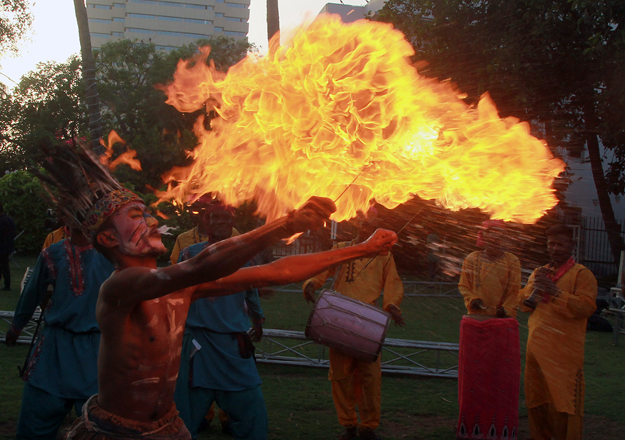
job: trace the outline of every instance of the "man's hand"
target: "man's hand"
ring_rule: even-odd
[[[470,302],[470,309],[475,311],[480,310],[485,310],[488,308],[484,303],[482,299],[478,298],[474,299]]]
[[[397,243],[398,238],[395,232],[389,230],[383,229],[378,229],[362,244],[370,251],[369,255],[379,255],[377,254],[386,255],[390,251],[393,245]]]
[[[10,329],[6,332],[5,340],[5,344],[9,347],[14,347],[16,344],[19,335],[15,333]]]
[[[314,298],[315,292],[315,288],[312,282],[307,284],[304,290],[304,297],[307,302],[314,304],[315,302],[315,296]]]
[[[299,233],[308,230],[316,230],[322,228],[329,219],[330,215],[336,211],[336,207],[333,201],[329,198],[315,197],[311,197],[303,206],[289,215],[289,219],[288,226],[293,234]]]
[[[559,291],[559,289],[553,281],[548,277],[546,273],[542,272],[537,272],[535,277],[534,284],[535,287],[538,291],[546,293],[552,296],[556,296]]]
[[[263,328],[261,324],[254,323],[253,327],[249,330],[249,334],[251,341],[255,343],[260,341],[262,337],[263,333]]]
[[[396,327],[397,326],[404,327],[405,325],[405,321],[401,314],[401,313],[398,307],[393,304],[390,304],[388,308],[388,312],[390,313]]]

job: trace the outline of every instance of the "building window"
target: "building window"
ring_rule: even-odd
[[[214,14],[216,18],[224,17],[224,14],[222,13],[216,13]]]
[[[128,17],[137,18],[150,19],[154,19],[157,17],[152,15],[140,14],[131,13],[127,14]]]
[[[110,34],[98,33],[90,33],[91,37],[94,38],[110,38]]]
[[[125,4],[121,3],[114,3],[113,6],[115,8],[125,8]]]
[[[110,20],[104,19],[90,18],[88,21],[92,23],[105,23],[107,24],[111,22]]]
[[[192,23],[205,24],[213,24],[213,21],[209,20],[191,19],[184,19],[184,22]]]
[[[124,37],[124,33],[122,32],[111,32],[112,36],[120,37]]]
[[[214,30],[218,32],[223,32],[223,27],[214,27]]]
[[[242,32],[231,31],[227,31],[226,30],[225,35],[230,36],[246,36],[246,33]]]
[[[123,22],[121,23],[125,22],[125,19],[124,18],[114,17],[113,20],[115,22]]]
[[[107,5],[95,4],[90,4],[89,7],[99,9],[111,9],[111,7]]]
[[[227,22],[228,21],[235,22],[241,22],[244,20],[240,18],[226,17]]]
[[[136,28],[126,28],[127,33],[128,32],[139,33],[152,34],[156,34],[156,32],[151,30]]]
[[[241,8],[245,9],[246,7],[246,6],[242,4],[230,3],[226,3],[226,6],[236,8]]]
[[[163,16],[157,16],[144,14],[128,13],[127,15],[128,17],[146,19],[156,19],[166,21],[186,22],[191,23],[208,24],[212,24],[212,21],[208,20],[195,19],[175,17]]]
[[[207,9],[211,10],[214,8],[211,6],[204,5],[193,3],[176,3],[167,1],[159,0],[129,0],[132,2],[137,3],[150,4],[167,6],[178,7],[188,8],[201,9]]]

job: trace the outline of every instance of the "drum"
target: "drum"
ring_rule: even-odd
[[[390,322],[390,314],[378,308],[331,290],[324,290],[319,297],[308,320],[305,333],[308,338],[318,343],[340,351],[345,354],[359,359],[373,362],[378,359]]]

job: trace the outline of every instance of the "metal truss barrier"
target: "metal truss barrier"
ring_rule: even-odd
[[[457,361],[459,344],[452,343],[421,341],[387,338],[384,343],[382,353],[382,373],[450,378],[458,378]],[[327,348],[317,344],[305,337],[304,332],[286,330],[264,329],[262,342],[256,345],[256,361],[261,363],[324,368],[329,368],[329,361],[327,357]],[[428,361],[418,361],[415,357],[427,353]],[[447,365],[453,366],[442,366],[443,362]],[[441,359],[442,354],[446,359]]]
[[[37,325],[36,321],[39,317],[41,312],[38,306],[30,321],[26,325],[18,338],[17,343],[20,344],[30,344],[32,340],[34,331],[35,331]],[[14,315],[14,311],[0,311],[0,321],[7,323],[6,328],[10,328],[13,320]],[[4,342],[6,334],[3,330],[0,330],[0,341]]]
[[[382,372],[395,374],[424,376],[448,378],[457,378],[458,373],[457,368],[458,344],[452,343],[421,341],[387,338],[383,346]],[[269,329],[264,329],[263,338],[256,348],[256,358],[259,363],[287,365],[323,368],[329,368],[329,361],[327,357],[327,348],[317,344],[305,337],[304,332],[296,331]],[[23,330],[17,341],[18,344],[30,344],[40,312],[38,310]],[[0,320],[6,322],[8,327],[12,322],[14,311],[0,311]],[[416,356],[427,354],[428,360],[417,360]],[[5,341],[5,332],[0,331],[0,341]],[[441,359],[442,354],[446,359]]]
[[[402,281],[404,288],[404,297],[444,297],[449,298],[456,297],[460,298],[462,296],[459,291],[457,282],[438,282],[416,281]],[[281,292],[302,293],[301,287],[297,284],[291,284],[284,287],[276,288],[276,290]],[[328,278],[324,286],[325,288],[329,288],[332,284],[333,278]]]
[[[404,296],[413,297],[462,297],[458,289],[458,282],[437,282],[415,281],[402,281],[404,288]]]

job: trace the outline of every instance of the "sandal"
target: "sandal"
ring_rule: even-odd
[[[345,427],[345,431],[337,438],[340,440],[352,440],[357,438],[358,437],[357,432],[357,426],[355,425],[346,425]]]
[[[361,440],[383,440],[382,438],[377,435],[373,429],[369,428],[364,428],[360,431],[359,436]]]

